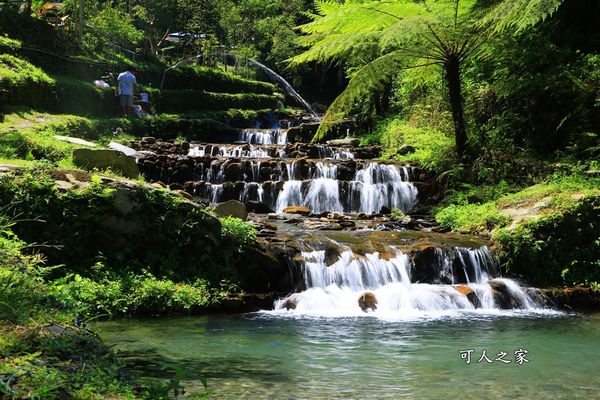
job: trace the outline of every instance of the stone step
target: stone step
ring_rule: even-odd
[[[263,145],[259,144],[250,144],[245,141],[240,141],[236,138],[229,143],[189,142],[178,142],[174,140],[158,140],[152,137],[145,137],[140,139],[132,141],[130,146],[138,150],[147,150],[155,152],[159,154],[174,154],[187,155],[191,149],[198,147],[204,149],[205,154],[217,154],[221,148],[229,150],[237,149],[239,151],[262,150],[272,155],[278,154],[283,150],[290,154],[295,153],[291,158],[307,157],[316,158],[334,157],[336,153],[343,154],[352,153],[355,158],[370,159],[379,157],[381,153],[381,146],[368,146],[364,147],[354,146],[349,147],[341,146],[332,146],[304,143],[296,143],[274,144]]]

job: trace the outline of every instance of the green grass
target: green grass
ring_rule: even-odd
[[[495,202],[480,204],[451,205],[443,208],[435,214],[435,218],[440,225],[450,228],[455,231],[464,232],[483,232],[490,231],[496,228],[504,226],[511,220],[501,215]]]
[[[582,198],[600,194],[600,178],[590,177],[577,172],[570,175],[563,175],[559,174],[548,177],[545,181],[512,193],[506,193],[515,189],[502,182],[495,186],[486,186],[478,188],[469,185],[462,191],[455,191],[449,198],[450,204],[438,207],[435,213],[436,220],[443,226],[462,232],[489,232],[509,225],[511,221],[510,212],[502,215],[501,210],[520,209],[532,209],[531,213],[536,217],[543,217],[555,212],[570,208]],[[471,197],[477,198],[475,203],[470,203]]]
[[[34,65],[22,58],[9,54],[0,54],[0,105],[4,106],[9,105],[23,105],[41,107],[47,107],[51,105],[52,101],[54,87],[56,82],[40,68]]]

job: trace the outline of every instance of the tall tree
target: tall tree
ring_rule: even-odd
[[[347,88],[330,106],[313,141],[321,140],[328,135],[332,126],[346,115],[356,102],[362,102],[397,74],[400,68],[418,68],[432,65],[439,66],[445,79],[449,105],[453,117],[456,147],[459,157],[465,160],[468,156],[468,138],[464,113],[461,83],[461,74],[464,63],[471,57],[478,54],[478,49],[490,35],[510,29],[521,31],[537,23],[553,13],[563,0],[436,0],[398,0],[380,1],[348,0],[344,2],[321,0],[316,3],[318,14],[312,15],[312,22],[299,27],[304,34],[300,43],[309,49],[292,59],[292,64],[313,61],[343,63],[352,58],[363,58],[362,67],[355,72]]]

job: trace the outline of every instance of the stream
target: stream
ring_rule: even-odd
[[[184,365],[188,372],[203,374],[218,399],[432,399],[445,398],[478,399],[530,398],[543,399],[592,399],[600,393],[600,378],[597,374],[600,330],[600,314],[574,315],[548,311],[544,312],[509,311],[473,312],[464,314],[450,313],[394,319],[370,317],[317,318],[279,315],[275,313],[263,312],[240,315],[221,315],[153,320],[127,320],[98,323],[96,327],[107,342],[114,345],[129,367],[146,377],[157,376],[158,367],[165,363]],[[506,352],[509,363],[478,361],[484,349],[493,361],[499,351]],[[188,394],[204,391],[198,379],[184,382]],[[528,362],[515,363],[515,351],[526,349]],[[470,365],[460,357],[459,350],[474,349]]]
[[[135,150],[143,150],[137,164],[147,179],[174,185],[209,203],[237,200],[258,211],[249,217],[262,226],[260,239],[283,252],[289,265],[286,294],[262,311],[245,314],[101,322],[94,324],[103,339],[115,347],[130,368],[144,377],[162,377],[161,364],[183,365],[189,374],[205,376],[217,399],[346,399],[449,398],[472,399],[528,398],[547,399],[590,399],[600,394],[596,355],[600,353],[600,314],[575,314],[555,310],[535,289],[501,275],[501,269],[485,238],[434,231],[428,224],[386,225],[385,213],[394,208],[410,215],[421,199],[418,168],[381,161],[377,149],[363,149],[350,145],[326,146],[295,143],[285,129],[246,129],[228,143],[156,144],[153,138],[142,140]],[[188,394],[204,392],[199,378],[183,381]],[[305,207],[310,216],[288,215],[289,207]]]

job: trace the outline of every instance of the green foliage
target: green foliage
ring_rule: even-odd
[[[97,115],[104,116],[114,114],[117,109],[117,99],[115,96],[114,89],[108,88],[100,88],[96,87],[90,82],[63,76],[55,76],[56,82],[56,100],[49,109],[63,113],[70,113],[82,115]]]
[[[16,51],[20,48],[22,43],[20,41],[12,39],[8,37],[2,36],[0,34],[0,52],[5,53],[16,53]]]
[[[143,35],[134,25],[131,15],[123,10],[116,8],[110,3],[99,3],[96,10],[92,13],[90,17],[87,21],[86,30],[83,40],[83,45],[93,52],[103,48],[108,45],[118,45],[127,48],[135,47],[142,39]]]
[[[375,133],[379,135],[385,157],[395,157],[397,160],[414,163],[418,163],[422,168],[439,173],[441,173],[448,170],[458,162],[453,147],[453,143],[452,139],[442,132],[427,128],[418,128],[411,125],[401,118],[396,117],[385,119],[378,124]],[[414,147],[415,151],[406,155],[400,156],[396,155],[397,151],[402,145],[406,145]]]
[[[14,227],[25,240],[49,243],[53,245],[42,250],[52,264],[66,264],[69,271],[89,276],[97,273],[92,267],[100,260],[121,273],[139,272],[145,269],[160,276],[168,276],[182,280],[203,276],[218,280],[230,277],[229,272],[222,268],[219,246],[220,228],[218,221],[199,209],[188,207],[167,191],[138,189],[130,190],[116,187],[112,189],[92,181],[88,189],[77,191],[61,191],[56,188],[52,174],[59,176],[65,173],[49,171],[50,173],[26,173],[21,177],[3,176],[0,180],[0,197],[4,204],[14,203],[13,211],[26,219],[40,218],[40,221],[22,221]]]
[[[221,236],[226,242],[230,243],[235,252],[242,253],[244,249],[256,240],[256,228],[251,224],[238,218],[232,217],[224,217],[220,218],[221,224]]]
[[[454,205],[447,206],[436,213],[435,218],[439,224],[457,231],[466,232],[473,232],[490,231],[499,227],[505,226],[509,222],[509,218],[501,215],[497,207],[494,203],[485,203],[480,205],[476,204]]]
[[[510,30],[517,33],[521,33],[525,30],[539,23],[548,18],[553,14],[565,0],[531,0],[527,1],[517,0],[504,0],[489,12],[480,22],[481,25],[492,24],[494,32],[501,32]]]
[[[464,185],[449,192],[447,200],[448,205],[438,207],[435,216],[437,221],[444,226],[460,231],[468,232],[494,231],[507,225],[512,221],[509,213],[501,214],[501,210],[514,209],[522,209],[521,214],[525,215],[530,214],[541,217],[572,208],[578,204],[579,198],[587,196],[596,196],[599,192],[600,182],[598,178],[588,177],[577,171],[549,176],[545,182],[517,191],[506,182],[502,181],[496,185],[480,186]]]
[[[11,229],[13,223],[4,214],[0,214],[0,320],[10,321],[14,323],[22,322],[34,317],[40,307],[40,302],[43,296],[43,289],[40,287],[47,269],[41,265],[42,258],[38,255],[27,255],[23,254],[26,244],[17,238]]]
[[[55,82],[39,68],[33,65],[27,61],[9,54],[0,54],[0,104],[5,105],[9,105],[48,106],[53,87]]]
[[[247,93],[230,94],[228,93],[217,93],[194,90],[180,90],[176,91],[166,90],[153,93],[157,110],[164,113],[173,112],[187,112],[200,110],[213,111],[217,110],[244,109],[254,110],[273,109],[276,107],[277,97],[270,95]]]
[[[144,316],[184,314],[197,314],[219,304],[222,298],[230,293],[234,286],[222,286],[226,289],[211,288],[210,282],[201,279],[197,279],[191,283],[176,283],[168,279],[159,279],[151,274],[147,273],[139,275],[130,275],[120,278],[103,278],[98,281],[75,274],[71,274],[50,283],[49,292],[53,299],[65,309],[84,319],[103,317]]]
[[[277,67],[284,67],[284,60],[297,54],[297,46],[294,40],[298,35],[293,29],[299,21],[304,20],[303,16],[310,4],[303,0],[255,0],[249,1],[221,0],[215,8],[219,10],[220,16],[220,28],[223,32],[222,37],[223,41],[237,52],[242,48],[252,57],[256,56],[270,65]]]
[[[174,90],[184,90],[189,89],[202,90],[210,92],[235,93],[253,93],[270,95],[275,91],[276,87],[270,83],[241,78],[233,74],[218,69],[187,64],[165,74],[163,89]]]
[[[600,281],[600,242],[598,221],[600,221],[600,196],[589,196],[578,202],[571,202],[571,205],[560,211],[524,224],[513,230],[500,229],[494,235],[494,239],[499,245],[499,255],[505,269],[511,273],[525,277],[530,284],[539,286],[560,285],[573,285]]]
[[[519,32],[531,28],[554,13],[563,1],[519,0],[505,0],[497,2],[458,1],[416,2],[405,0],[396,0],[387,2],[365,1],[331,2],[321,1],[316,3],[318,14],[312,16],[313,21],[299,27],[304,34],[299,42],[308,50],[292,59],[292,63],[321,62],[331,62],[344,64],[352,80],[347,88],[334,102],[328,111],[314,139],[321,140],[331,134],[333,126],[345,117],[352,116],[369,123],[374,120],[374,116],[386,110],[385,103],[378,99],[386,90],[386,86],[405,68],[417,68],[417,73],[405,75],[411,78],[408,86],[417,86],[413,83],[427,79],[427,67],[434,65],[441,68],[447,85],[448,107],[452,112],[457,152],[462,159],[467,149],[467,136],[461,89],[465,81],[461,74],[465,66],[472,58],[481,59],[488,58],[498,68],[497,58],[480,51],[485,42],[510,28]],[[472,74],[470,78],[481,79]],[[479,150],[478,145],[470,148]]]

